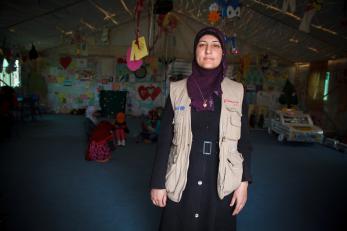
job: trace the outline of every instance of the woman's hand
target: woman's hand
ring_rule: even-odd
[[[233,207],[236,201],[236,205],[232,215],[237,215],[242,210],[246,203],[247,199],[248,182],[241,182],[240,186],[235,190],[232,198],[230,206]]]
[[[167,194],[166,189],[151,189],[151,197],[152,203],[156,206],[161,207],[165,207],[166,205],[167,198]]]

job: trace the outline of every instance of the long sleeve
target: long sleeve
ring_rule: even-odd
[[[248,181],[249,183],[252,181],[251,170],[251,160],[252,146],[250,140],[249,128],[248,123],[248,104],[243,99],[242,109],[241,130],[241,137],[238,143],[238,151],[242,154],[244,158],[243,167],[243,172],[242,181]]]
[[[152,174],[150,182],[150,189],[165,189],[165,177],[167,168],[167,164],[169,156],[170,147],[172,142],[173,134],[173,127],[172,123],[174,115],[174,113],[171,102],[169,95],[166,101],[164,110],[162,118],[160,125],[160,129],[158,141],[156,149],[156,153],[153,166]]]

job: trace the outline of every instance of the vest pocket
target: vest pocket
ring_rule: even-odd
[[[231,123],[230,130],[230,134],[229,132],[230,139],[235,140],[239,140],[241,136],[241,114],[236,111],[230,113],[230,125]]]
[[[177,145],[173,144],[172,143],[170,150],[170,151],[167,168],[166,177],[166,183],[165,181],[166,190],[169,192],[174,192],[175,189],[177,184],[177,171],[180,171],[176,168],[178,168],[177,163],[177,156],[178,158],[177,149]]]
[[[228,152],[226,160],[225,169],[224,190],[224,195],[227,195],[233,192],[241,183],[243,171],[243,159],[242,155],[238,152],[237,151],[235,152]]]

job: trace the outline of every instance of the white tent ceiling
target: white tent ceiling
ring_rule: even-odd
[[[237,33],[238,45],[244,49],[256,50],[258,52],[267,53],[289,62],[302,62],[347,57],[347,26],[341,22],[346,19],[346,3],[342,0],[325,0],[322,8],[314,17],[312,21],[311,32],[307,33],[298,30],[300,19],[303,15],[307,0],[297,0],[295,15],[285,14],[277,9],[282,9],[282,0],[239,0],[242,5],[240,19],[225,21],[216,25],[229,35]],[[85,34],[92,35],[101,31],[104,26],[117,30],[135,19],[126,11],[121,0],[61,0],[57,1],[51,0],[3,0],[0,4],[0,37],[5,45],[18,45],[29,49],[32,43],[40,50],[56,47],[62,44],[62,38],[64,33],[77,30]],[[208,7],[214,1],[206,0],[202,1],[194,0],[175,0],[174,5],[174,12],[179,17],[190,34],[195,32],[208,23],[207,19]],[[111,14],[115,13],[114,19],[118,24],[104,19],[104,15],[100,8]],[[148,0],[142,13],[142,21],[146,21],[150,5]],[[135,0],[123,1],[132,13],[136,4]],[[192,40],[191,36],[187,37],[182,30],[177,30],[175,36]],[[96,30],[89,29],[88,25],[94,26]]]

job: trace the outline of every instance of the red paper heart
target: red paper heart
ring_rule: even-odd
[[[158,87],[150,86],[146,87],[142,85],[138,88],[138,91],[139,95],[142,100],[146,100],[148,98],[152,98],[150,99],[155,100],[161,92],[161,89]]]
[[[65,56],[67,57],[61,57],[60,59],[60,63],[63,67],[65,69],[69,66],[72,61],[72,58],[69,56]]]
[[[153,87],[152,86],[153,90],[150,96],[152,100],[155,100],[160,93],[161,93],[161,89],[158,87]]]
[[[145,100],[150,96],[148,92],[147,88],[142,85],[139,87],[138,86],[138,91],[139,95],[142,100]]]

